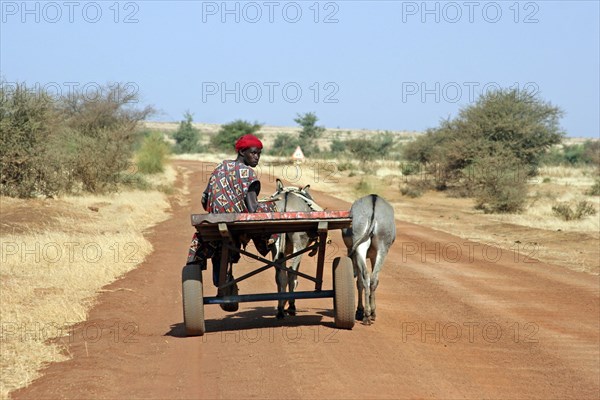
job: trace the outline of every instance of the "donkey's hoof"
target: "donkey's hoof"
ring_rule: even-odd
[[[366,316],[362,319],[362,324],[365,325],[371,325],[372,323],[370,318]]]
[[[227,312],[234,312],[238,311],[239,307],[239,303],[235,302],[237,303],[226,303],[220,304],[221,309]]]
[[[283,310],[284,309],[278,309],[278,311],[276,317],[276,318],[280,320],[285,318],[285,314]]]
[[[364,316],[364,310],[357,309],[355,314],[355,318],[358,322],[359,321],[363,320]]]
[[[376,314],[374,313],[372,313],[370,317],[371,322],[375,322],[376,320]]]
[[[293,316],[297,315],[296,314],[296,307],[294,306],[289,306],[286,311],[288,315]]]

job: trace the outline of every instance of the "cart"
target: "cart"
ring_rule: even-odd
[[[354,278],[352,261],[347,257],[336,257],[333,262],[333,289],[323,290],[323,272],[328,231],[350,227],[352,222],[348,211],[320,211],[315,212],[230,213],[226,214],[192,214],[191,221],[200,236],[207,241],[218,241],[222,243],[221,263],[219,271],[219,290],[249,278],[272,268],[278,268],[314,282],[314,291],[306,291],[279,293],[263,293],[208,297],[204,297],[202,271],[199,265],[189,264],[184,267],[182,273],[182,291],[185,329],[188,336],[205,334],[204,305],[277,300],[325,298],[333,298],[334,320],[336,328],[351,329],[354,325]],[[271,260],[237,247],[234,239],[240,235],[275,234],[282,234],[291,232],[307,232],[314,242],[306,248],[288,256],[283,259]],[[229,254],[234,251],[261,262],[259,267],[231,281],[226,282]],[[316,277],[282,266],[285,261],[309,251],[317,251],[317,262]]]

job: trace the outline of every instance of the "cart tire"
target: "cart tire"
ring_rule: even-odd
[[[200,336],[204,335],[205,331],[203,292],[202,272],[199,265],[190,264],[183,267],[182,274],[182,286],[183,308],[185,332],[187,336]]]
[[[334,298],[334,313],[335,327],[343,329],[352,329],[354,325],[355,321],[354,309],[355,305],[354,284],[353,265],[351,259],[347,257],[336,257],[333,262]]]

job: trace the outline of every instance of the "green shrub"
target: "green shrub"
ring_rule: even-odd
[[[584,163],[583,154],[584,156],[584,146],[580,144],[576,144],[572,145],[564,145],[563,150],[564,158],[567,163],[571,165],[580,165]]]
[[[421,165],[418,163],[401,163],[400,166],[401,172],[403,176],[408,176],[416,174],[421,172]]]
[[[597,212],[593,204],[587,201],[579,201],[575,206],[574,210],[568,202],[564,202],[558,203],[552,206],[552,211],[554,215],[566,221],[576,220],[580,220],[587,216],[596,215]]]
[[[336,136],[331,142],[329,151],[332,155],[337,156],[344,153],[346,150],[346,144],[345,142],[341,140]]]
[[[164,164],[169,153],[169,145],[164,140],[162,134],[155,132],[149,136],[145,137],[141,147],[137,154],[137,163],[138,171],[145,174],[153,174],[165,171],[164,170]]]
[[[379,134],[372,138],[365,138],[353,139],[346,141],[346,147],[355,159],[359,160],[363,166],[368,162],[387,157],[393,148],[395,143],[393,135],[388,132],[381,134]]]
[[[550,148],[541,156],[540,161],[541,164],[549,166],[556,166],[561,165],[565,163],[564,154],[562,146],[557,145]]]
[[[260,137],[257,133],[263,125],[256,122],[252,124],[246,121],[238,119],[230,123],[223,125],[217,134],[210,139],[211,146],[218,150],[229,152],[233,151],[235,146],[235,142],[242,136],[246,134],[253,134]]]
[[[291,157],[296,148],[299,144],[297,137],[284,133],[279,133],[276,138],[271,149],[269,150],[270,154],[277,156],[287,157]]]
[[[342,172],[347,170],[351,170],[355,167],[354,166],[351,162],[345,161],[341,161],[343,162],[339,162],[336,166],[338,171]]]
[[[196,153],[201,152],[201,146],[199,145],[200,135],[200,131],[192,125],[193,117],[191,113],[187,112],[184,114],[185,120],[180,122],[178,130],[172,135],[176,143],[174,147],[174,152],[178,154],[187,153]]]
[[[582,144],[565,145],[553,147],[546,152],[541,159],[541,162],[546,165],[567,165],[572,166],[591,165],[600,167],[600,140],[588,140]]]

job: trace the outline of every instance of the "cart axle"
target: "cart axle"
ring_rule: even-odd
[[[204,297],[204,304],[220,304],[242,302],[253,302],[277,300],[305,299],[326,298],[330,298],[334,297],[334,290],[322,290],[320,291],[307,291],[280,293],[272,293],[252,294],[232,296],[216,297]]]

